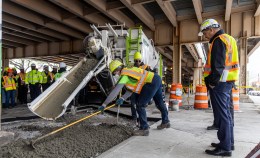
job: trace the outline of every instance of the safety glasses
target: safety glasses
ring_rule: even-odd
[[[134,60],[135,63],[140,63],[142,61],[140,60]]]

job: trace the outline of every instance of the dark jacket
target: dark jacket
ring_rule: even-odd
[[[223,30],[219,30],[210,40],[209,42],[212,44],[211,59],[211,74],[210,74],[205,78],[205,82],[207,86],[210,85],[215,86],[217,85],[219,81],[223,71],[225,67],[226,53],[226,46],[221,40],[218,36],[222,34],[224,34],[224,32]],[[213,41],[214,39],[214,43]]]

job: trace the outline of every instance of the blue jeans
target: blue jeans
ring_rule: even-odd
[[[11,106],[13,106],[14,108],[15,104],[15,100],[16,90],[8,90],[10,91],[6,91],[6,107],[9,107],[10,98],[11,100]]]
[[[210,94],[212,106],[213,107],[215,108],[215,112],[217,117],[219,121],[219,129],[217,133],[218,138],[220,142],[219,146],[222,149],[229,151],[231,150],[231,145],[235,144],[234,143],[233,128],[233,122],[231,113],[230,108],[230,96],[232,89],[233,83],[229,82],[220,82],[217,86],[212,89],[210,89]]]
[[[137,119],[137,116],[136,103],[139,95],[137,93],[133,93],[131,96],[130,101],[131,99],[131,109],[132,119]]]
[[[161,79],[159,75],[155,74],[153,78],[152,83],[146,83],[143,87],[139,96],[138,97],[136,105],[137,111],[139,116],[140,124],[140,129],[143,130],[150,128],[147,122],[146,110],[145,109],[149,101],[153,98],[155,102],[156,107],[160,110],[162,118],[162,124],[168,123],[169,121],[168,116],[168,112],[165,104],[163,100],[162,93],[161,85],[162,83]]]
[[[6,102],[6,92],[4,88],[1,88],[1,94],[2,98],[1,96],[2,102],[4,105]]]

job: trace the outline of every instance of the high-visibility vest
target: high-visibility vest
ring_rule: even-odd
[[[51,80],[53,80],[53,76],[51,72],[48,72],[47,76],[44,70],[42,73],[42,83],[44,84],[48,82],[48,76],[50,76]]]
[[[14,80],[16,84],[16,87],[18,87],[18,81],[17,83],[19,76],[17,74],[16,76],[12,76],[12,77]]]
[[[140,68],[134,67],[130,68],[125,68],[121,71],[121,75],[125,75],[133,78],[137,80],[138,81],[134,84],[126,84],[125,86],[130,90],[135,93],[140,94],[141,91],[145,83],[149,83],[151,82],[154,75],[154,73],[150,72]],[[149,81],[147,80],[148,76],[151,80]]]
[[[24,85],[26,76],[26,73],[19,73],[18,75],[21,81],[21,85]]]
[[[25,83],[27,84],[31,83],[29,84],[42,83],[42,77],[41,72],[40,72],[36,70],[32,70],[26,74]]]
[[[54,76],[55,81],[61,77],[65,72],[59,73],[58,71]]]
[[[210,46],[206,64],[204,68],[204,78],[211,74],[211,55],[212,47],[214,43],[215,39],[220,38],[222,42],[226,45],[226,55],[225,68],[221,76],[220,81],[221,82],[233,81],[237,81],[239,78],[239,65],[238,52],[237,45],[235,39],[231,36],[227,34],[221,34],[215,38]]]
[[[138,67],[145,70],[146,70],[148,66],[149,65],[144,64],[144,65]]]
[[[6,91],[15,90],[16,90],[16,84],[14,79],[13,78],[12,76],[11,78],[7,76],[4,76],[4,87]]]

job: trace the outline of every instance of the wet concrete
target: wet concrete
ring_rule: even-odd
[[[46,134],[58,128],[58,127],[83,117],[87,115],[85,112],[76,116],[67,115],[65,119],[61,119],[57,122],[43,120],[41,119],[32,121],[24,122],[18,122],[11,124],[3,124],[3,129],[8,131],[16,131],[17,136],[16,137],[17,140],[5,146],[2,146],[0,150],[0,158],[7,158],[12,157],[16,158],[27,157],[38,158],[42,157],[55,158],[67,157],[72,158],[85,157],[83,158],[92,157],[96,157],[105,151],[109,149],[123,141],[129,138],[132,134],[133,128],[130,121],[120,118],[119,120],[120,124],[116,124],[116,118],[106,114],[104,115],[99,115],[73,126],[66,129],[54,135],[40,141],[35,144],[36,149],[33,150],[29,145],[31,141],[42,135]],[[26,132],[32,133],[39,132],[33,136],[33,139],[29,134],[27,139],[24,138]]]
[[[69,82],[65,81],[59,84],[59,86],[57,87],[52,91],[48,94],[48,98],[41,103],[41,104],[34,112],[41,116],[45,118],[55,118],[61,114],[64,108],[62,105],[70,95],[77,87],[86,76],[96,65],[98,61],[95,59],[87,59],[85,63],[81,61],[81,66],[80,64],[79,68],[73,70],[66,78]]]

